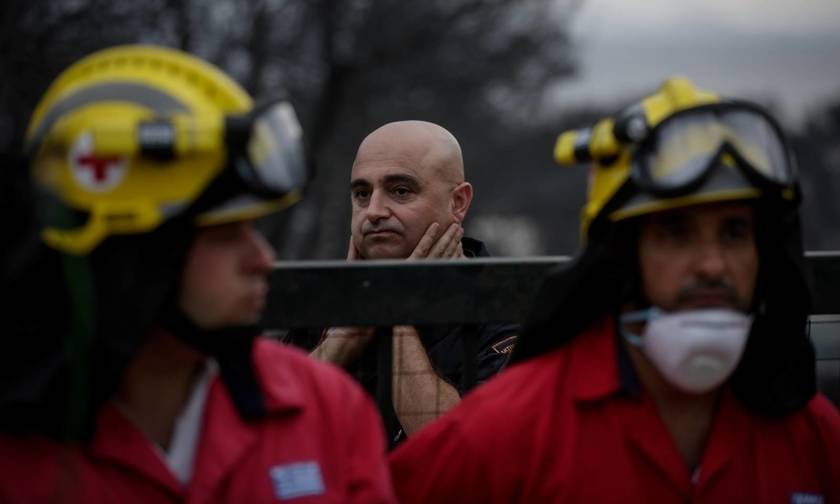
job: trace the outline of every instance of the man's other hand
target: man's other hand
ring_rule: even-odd
[[[328,361],[343,367],[347,367],[357,360],[374,336],[374,327],[332,327],[326,329],[320,344],[312,351],[312,356],[320,360]]]
[[[463,229],[459,223],[455,222],[450,225],[443,234],[438,237],[440,226],[437,222],[431,224],[424,234],[411,254],[408,258],[410,260],[420,259],[443,258],[443,259],[463,257],[463,250],[461,244],[461,239],[464,233]]]

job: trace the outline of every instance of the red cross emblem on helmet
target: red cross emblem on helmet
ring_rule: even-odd
[[[84,188],[95,191],[106,191],[118,186],[123,179],[127,171],[128,163],[126,158],[118,156],[110,156],[93,153],[93,139],[89,133],[83,133],[74,142],[69,154],[69,162],[74,179]]]

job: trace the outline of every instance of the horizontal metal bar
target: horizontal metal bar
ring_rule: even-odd
[[[812,314],[840,314],[840,251],[815,251],[806,253],[806,259],[811,273],[813,298],[812,303]]]
[[[346,262],[342,261],[308,261],[279,263],[270,276],[271,287],[263,322],[267,328],[295,328],[352,325],[369,325],[384,326],[398,324],[426,325],[522,321],[526,316],[540,284],[548,272],[569,263],[570,258],[563,256],[528,258],[484,258],[444,261],[413,261],[391,260]],[[840,313],[840,251],[806,253],[806,259],[814,280],[813,314]]]

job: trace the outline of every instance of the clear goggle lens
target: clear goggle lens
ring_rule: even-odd
[[[637,167],[641,172],[639,182],[644,188],[653,192],[663,191],[670,192],[689,186],[699,180],[720,161],[726,164],[736,160],[738,164],[763,180],[778,185],[788,185],[792,183],[793,175],[784,141],[778,129],[767,116],[749,108],[732,106],[716,108],[709,107],[694,109],[676,115],[668,119],[655,128],[639,152]]]
[[[276,102],[260,113],[253,121],[249,138],[245,149],[251,172],[242,176],[262,189],[279,194],[285,194],[304,186],[307,179],[306,166],[302,149],[302,130],[291,105],[286,102]]]

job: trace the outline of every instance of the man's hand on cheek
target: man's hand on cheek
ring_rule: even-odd
[[[441,236],[438,237],[440,226],[437,222],[431,224],[411,254],[407,259],[451,258],[463,257],[463,252],[461,246],[461,239],[463,236],[463,229],[459,223],[452,223]]]

